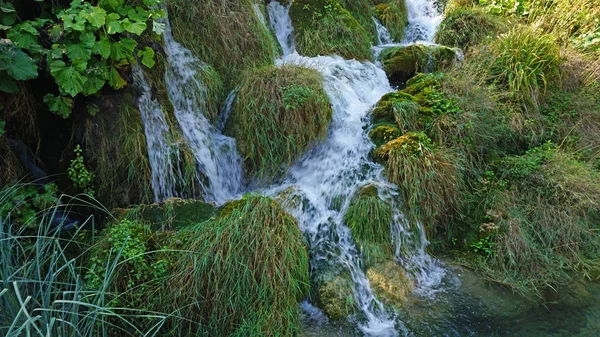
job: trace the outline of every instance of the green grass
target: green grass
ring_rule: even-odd
[[[515,27],[492,43],[492,52],[494,56],[489,71],[492,78],[507,88],[513,98],[525,107],[537,109],[548,85],[559,79],[561,59],[558,44],[553,36],[542,34],[534,29],[526,27]]]
[[[249,175],[266,181],[280,177],[294,161],[313,145],[324,137],[332,115],[332,111],[327,97],[322,88],[322,79],[320,74],[314,70],[293,66],[275,67],[271,66],[247,72],[240,86],[226,130],[228,134],[236,138],[238,149],[242,155]]]
[[[298,318],[297,303],[307,294],[309,286],[309,260],[303,237],[294,218],[288,214],[274,201],[268,198],[250,194],[242,199],[225,205],[219,216],[178,235],[184,246],[190,253],[178,257],[175,261],[173,278],[167,282],[168,292],[174,297],[171,302],[177,309],[182,321],[176,325],[177,335],[244,336],[295,336],[298,332]]]
[[[380,59],[383,65],[383,68],[392,84],[400,85],[404,85],[407,81],[418,73],[432,72],[437,71],[444,71],[455,65],[456,57],[456,50],[452,48],[444,46],[429,46],[418,44],[413,45],[387,48],[380,55]]]
[[[290,16],[294,25],[296,46],[299,53],[306,56],[330,55],[336,54],[348,59],[367,60],[371,58],[370,45],[371,40],[367,31],[350,13],[335,0],[319,0],[315,1],[301,0],[295,0],[290,10]]]
[[[444,45],[468,50],[471,46],[480,44],[488,38],[494,37],[502,31],[504,25],[499,18],[476,8],[459,8],[446,14],[435,37],[435,42]]]
[[[388,30],[393,40],[399,42],[403,41],[405,28],[408,24],[408,12],[404,0],[392,0],[388,2],[376,5],[375,8],[377,16],[380,21]]]

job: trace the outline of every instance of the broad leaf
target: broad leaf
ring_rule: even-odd
[[[106,19],[106,23],[107,33],[112,35],[113,34],[118,34],[124,32],[124,30],[123,25],[119,22],[120,17],[118,13],[112,13],[108,15]]]
[[[109,85],[113,88],[117,90],[118,90],[126,86],[127,84],[128,83],[124,80],[115,67],[111,67],[111,69],[109,72]]]
[[[158,22],[154,20],[153,21],[153,32],[158,35],[163,35],[163,32],[164,34],[166,28],[166,24]]]
[[[149,47],[144,47],[146,48],[142,51],[138,51],[138,55],[141,59],[141,63],[147,67],[149,68],[153,68],[155,64],[155,59],[154,61],[155,53],[153,49]]]
[[[50,69],[51,75],[55,78],[56,82],[59,86],[61,92],[65,93],[73,97],[82,92],[83,91],[83,87],[87,79],[72,66],[66,66],[63,61],[58,60],[50,63]]]
[[[48,105],[50,111],[66,119],[70,115],[72,111],[73,105],[73,100],[70,98],[61,96],[57,97],[51,94],[47,94],[44,98],[44,102]]]
[[[137,41],[127,38],[122,38],[120,41],[112,44],[111,55],[112,59],[117,60],[132,58],[134,50],[137,45]]]
[[[91,12],[86,15],[86,19],[93,27],[98,28],[99,28],[105,25],[107,14],[105,10],[101,8],[97,7],[92,7]]]
[[[17,16],[17,14],[14,5],[10,3],[6,3],[2,2],[1,4],[0,2],[0,24],[7,26],[11,26],[15,23]]]
[[[98,92],[102,89],[106,82],[106,80],[99,78],[95,76],[89,76],[87,80],[84,85],[83,92],[84,95],[87,96],[92,95]]]
[[[90,59],[91,57],[91,51],[90,49],[86,49],[84,45],[80,44],[71,44],[66,46],[66,53],[69,58],[71,61],[82,60],[86,61]]]
[[[108,37],[104,35],[100,35],[100,40],[96,42],[92,49],[92,53],[99,55],[104,59],[106,59],[110,56],[111,52],[111,43]]]
[[[8,75],[9,74],[5,71],[0,71],[0,92],[3,92],[11,94],[15,94],[19,92],[20,91],[18,86],[14,79]]]
[[[10,58],[10,63],[6,70],[10,76],[16,80],[29,80],[37,77],[38,75],[37,67],[33,59],[26,54],[22,51],[16,48],[11,48],[8,53]]]
[[[125,18],[122,22],[124,29],[128,32],[133,34],[140,35],[144,32],[147,27],[147,25],[143,22],[136,21],[130,22],[130,20]]]
[[[89,49],[93,48],[94,45],[96,41],[96,38],[94,34],[90,32],[85,32],[81,34],[79,38],[80,42],[87,48]]]

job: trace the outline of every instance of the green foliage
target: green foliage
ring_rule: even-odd
[[[482,43],[487,37],[493,37],[503,30],[503,25],[500,19],[475,8],[459,8],[446,14],[435,37],[435,41],[440,44],[453,47],[468,49],[473,46]]]
[[[494,14],[504,14],[522,16],[527,15],[531,7],[535,2],[531,0],[479,0],[479,4],[483,6],[488,11]]]
[[[561,60],[558,46],[553,36],[541,34],[530,28],[515,27],[506,34],[498,38],[492,45],[494,56],[489,70],[491,77],[502,85],[506,86],[512,97],[525,106],[537,109],[541,98],[545,91],[548,84],[559,78]]]
[[[470,245],[474,252],[485,256],[489,256],[493,254],[493,251],[495,243],[492,240],[492,236],[488,235],[478,241],[475,242]]]
[[[37,230],[39,223],[44,212],[57,205],[58,199],[57,197],[58,189],[55,184],[47,184],[43,186],[14,184],[5,186],[0,191],[0,218],[5,219],[10,219],[12,224],[31,229]]]
[[[324,137],[332,115],[332,111],[327,97],[322,87],[322,79],[320,74],[314,70],[293,66],[280,67],[270,66],[247,73],[239,88],[230,118],[227,123],[226,131],[236,138],[238,147],[244,159],[248,174],[265,181],[280,177],[294,161],[298,159],[309,147]]]
[[[95,177],[94,173],[89,171],[84,162],[84,159],[82,154],[83,150],[81,148],[79,143],[74,150],[75,155],[75,159],[70,161],[70,165],[68,169],[68,174],[75,187],[81,189],[87,194],[93,197],[95,193],[95,190],[93,186],[93,181]]]
[[[406,46],[388,48],[382,51],[380,58],[383,64],[383,68],[393,84],[398,84],[402,85],[417,73],[422,72],[427,72],[442,71],[447,69],[456,64],[456,54],[457,50],[449,47],[441,46],[429,46],[417,44]]]
[[[335,0],[321,0],[315,1],[295,0],[290,9],[290,16],[294,25],[296,46],[300,54],[310,56],[337,54],[348,59],[370,60],[370,38],[368,33],[352,15]]]
[[[404,0],[392,0],[387,3],[383,3],[376,6],[377,17],[388,30],[391,36],[394,41],[403,41],[405,28],[408,24],[408,11]]]
[[[122,75],[135,60],[136,50],[138,43],[124,34],[140,35],[146,31],[150,21],[162,17],[162,11],[155,9],[161,0],[148,0],[137,6],[122,0],[102,0],[95,5],[89,2],[73,1],[68,8],[55,8],[56,16],[21,22],[9,28],[7,34],[10,47],[3,45],[2,60],[0,60],[0,77],[5,79],[4,71],[15,80],[25,80],[37,77],[38,70],[34,64],[46,65],[47,69],[39,69],[48,71],[58,86],[59,96],[49,93],[44,99],[51,111],[65,118],[70,115],[73,105],[73,98],[79,95],[89,96],[97,93],[107,84],[112,88],[117,90],[126,86],[127,82]],[[154,66],[154,52],[149,46],[137,52],[143,64],[148,67]],[[152,30],[156,33],[161,33],[161,24],[153,21]],[[14,92],[12,83],[3,90]],[[22,50],[27,51],[29,55],[24,54]]]
[[[175,324],[177,336],[296,336],[299,328],[297,303],[307,294],[309,286],[309,259],[302,235],[294,218],[283,210],[277,203],[268,198],[250,194],[241,200],[231,202],[225,205],[219,216],[188,230],[179,233],[178,237],[188,252],[175,261],[173,278],[165,282],[173,298],[166,302],[176,306],[181,322]]]

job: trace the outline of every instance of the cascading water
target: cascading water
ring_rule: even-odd
[[[323,75],[325,90],[333,107],[333,119],[325,141],[310,151],[293,167],[282,185],[274,187],[266,193],[273,195],[284,194],[289,202],[283,203],[289,212],[296,217],[304,233],[309,237],[313,272],[318,272],[318,265],[335,262],[348,270],[354,283],[354,297],[366,320],[359,328],[368,336],[397,336],[399,331],[406,333],[403,323],[386,310],[373,294],[369,282],[364,273],[360,254],[353,241],[350,230],[342,221],[352,197],[362,185],[373,184],[378,186],[382,198],[387,198],[393,203],[397,194],[396,187],[385,180],[382,175],[383,167],[370,161],[368,157],[373,145],[366,133],[368,121],[367,115],[372,106],[385,94],[392,91],[385,73],[374,64],[345,59],[335,56],[325,56],[310,58],[301,56],[296,53],[285,53],[294,50],[289,7],[284,7],[274,1],[269,4],[270,20],[284,51],[284,57],[276,61],[278,65],[289,64],[313,68]],[[425,252],[427,242],[421,225],[412,226],[397,210],[392,226],[397,259],[416,279],[420,289],[433,288],[440,280],[444,272]],[[341,208],[334,206],[335,201],[344,200]],[[301,198],[303,203],[292,202]]]
[[[169,144],[170,134],[169,128],[159,101],[152,98],[151,88],[147,82],[142,71],[139,66],[133,65],[133,71],[134,83],[138,91],[138,108],[141,114],[145,132],[149,161],[152,173],[152,185],[155,197],[155,201],[161,201],[177,195],[176,182],[175,175],[172,174],[174,167],[171,154],[179,151],[174,151],[174,147]]]
[[[200,72],[206,65],[173,39],[168,22],[167,22],[164,36],[166,53],[168,62],[165,76],[165,80],[170,100],[174,108],[174,113],[187,143],[195,157],[197,169],[200,177],[206,177],[208,183],[203,183],[205,200],[214,202],[219,205],[238,196],[242,191],[242,176],[241,159],[237,152],[235,140],[220,133],[203,114],[204,105],[207,90],[200,76]]]
[[[436,0],[405,0],[408,12],[408,25],[405,31],[404,43],[425,42],[432,42],[439,26],[443,19],[443,14],[438,5]]]
[[[393,43],[393,40],[388,30],[377,18],[373,17],[372,20],[373,20],[376,27],[378,38],[378,44],[380,45],[384,45]]]

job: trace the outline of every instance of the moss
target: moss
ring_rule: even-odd
[[[377,36],[377,32],[375,24],[372,18],[376,16],[376,12],[374,8],[369,1],[359,0],[338,0],[339,4],[347,10],[361,25],[368,33],[370,37],[372,45],[378,43]]]
[[[274,41],[265,27],[258,19],[253,9],[251,0],[209,0],[205,1],[183,0],[172,0],[167,3],[174,38],[203,61],[213,66],[222,76],[226,91],[232,90],[239,81],[239,77],[243,70],[273,64],[277,50]]]
[[[296,46],[299,53],[308,56],[315,56],[336,54],[349,59],[369,60],[371,56],[369,35],[363,26],[345,9],[336,0],[319,0],[315,1],[303,0],[295,0],[290,10],[290,16],[294,25]]]
[[[394,41],[403,41],[404,37],[404,31],[408,24],[408,11],[404,0],[393,0],[386,3],[379,4],[375,6],[377,16],[380,21],[388,30],[391,36]]]
[[[379,146],[384,144],[400,136],[401,136],[401,132],[397,126],[393,124],[386,123],[384,124],[379,124],[374,127],[369,133],[369,138],[374,142],[375,146]]]
[[[417,44],[407,46],[387,48],[381,53],[380,58],[383,64],[383,67],[390,81],[395,84],[402,84],[412,77],[418,72],[433,72],[447,69],[456,64],[457,54],[457,49],[443,46],[428,46]]]
[[[459,8],[446,14],[435,37],[435,41],[440,44],[452,47],[456,47],[468,50],[471,46],[479,44],[489,37],[498,35],[503,29],[503,25],[500,21],[499,18],[476,8]]]
[[[376,122],[381,121],[394,121],[395,119],[393,111],[393,107],[394,103],[405,101],[413,101],[415,97],[402,91],[385,94],[380,100],[379,100],[372,112],[372,117]]]
[[[238,149],[242,155],[248,174],[257,177],[261,180],[266,181],[280,177],[292,163],[316,142],[324,137],[332,116],[332,111],[327,97],[322,87],[322,77],[317,71],[294,66],[284,66],[279,68],[272,66],[251,71],[246,74],[240,87],[225,131],[237,140]]]
[[[286,212],[274,200],[261,196],[249,195],[233,204],[228,211],[215,218],[182,232],[178,236],[187,250],[194,253],[179,255],[175,263],[173,278],[166,283],[171,288],[167,292],[173,296],[169,302],[178,311],[181,321],[174,322],[180,335],[241,336],[296,336],[299,327],[297,306],[298,301],[305,297],[309,289],[309,260],[303,237],[294,218]]]
[[[332,319],[343,319],[354,313],[357,309],[354,299],[352,279],[348,276],[343,274],[335,277],[331,280],[323,283],[319,289],[319,306],[328,317]]]
[[[391,204],[387,201],[381,200],[378,194],[375,186],[367,185],[357,192],[353,198],[344,216],[344,222],[350,229],[354,238],[359,246],[367,266],[383,260],[392,258],[393,254],[392,251],[390,231],[393,218],[393,212]]]
[[[386,303],[399,307],[405,303],[415,286],[414,282],[408,277],[404,269],[394,261],[387,261],[368,268],[366,274],[375,295]]]

